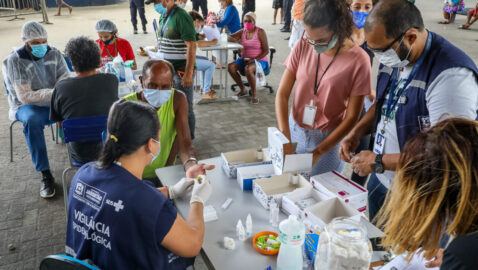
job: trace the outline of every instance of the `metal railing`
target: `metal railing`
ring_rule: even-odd
[[[0,0],[0,17],[14,17],[8,21],[16,20],[20,20],[25,19],[19,16],[42,13],[43,19],[42,23],[49,24],[48,17],[46,10],[45,0]]]

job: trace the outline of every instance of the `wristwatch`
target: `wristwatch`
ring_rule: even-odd
[[[384,167],[382,161],[383,156],[382,154],[378,154],[375,159],[374,165],[373,163],[371,166],[372,170],[376,173],[381,174],[385,172]]]

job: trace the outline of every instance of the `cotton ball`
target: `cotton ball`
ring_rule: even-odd
[[[224,247],[229,250],[234,250],[235,248],[235,243],[234,239],[228,237],[224,237]]]

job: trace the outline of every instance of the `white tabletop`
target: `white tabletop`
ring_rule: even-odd
[[[232,42],[229,42],[225,45],[216,45],[205,47],[201,47],[199,48],[203,51],[220,50],[231,50],[243,48],[243,47],[241,44]]]
[[[205,236],[203,246],[203,250],[206,256],[205,260],[210,262],[215,269],[240,269],[255,270],[253,269],[265,270],[270,264],[274,270],[275,268],[277,256],[267,256],[259,253],[252,247],[252,237],[243,242],[238,240],[235,230],[238,219],[240,218],[244,226],[247,215],[251,213],[253,224],[253,231],[252,235],[262,231],[275,231],[269,223],[269,211],[263,208],[253,195],[252,192],[243,192],[240,188],[236,180],[228,178],[222,170],[220,157],[200,161],[203,163],[216,165],[214,170],[208,171],[207,176],[213,187],[213,194],[205,205],[211,205],[216,209],[219,219],[205,224]],[[167,167],[156,170],[156,173],[164,185],[172,186],[185,175],[182,165]],[[180,214],[186,219],[189,209],[189,197],[175,200],[175,204]],[[236,246],[235,250],[226,250],[223,246],[223,239],[225,235],[232,238],[236,241]],[[228,197],[234,200],[225,211],[221,207]],[[286,219],[286,217],[281,211],[280,216],[280,220]]]

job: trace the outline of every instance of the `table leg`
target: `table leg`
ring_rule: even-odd
[[[226,98],[228,97],[228,93],[227,95],[228,89],[228,73],[226,70],[225,75],[225,91],[224,93]],[[226,68],[228,65],[228,51],[226,48]]]
[[[220,84],[219,82],[220,87],[218,88],[222,88],[223,86],[222,81],[223,73],[222,64],[221,62],[220,69]],[[222,51],[221,49],[220,51]],[[225,92],[224,93],[225,95]]]

